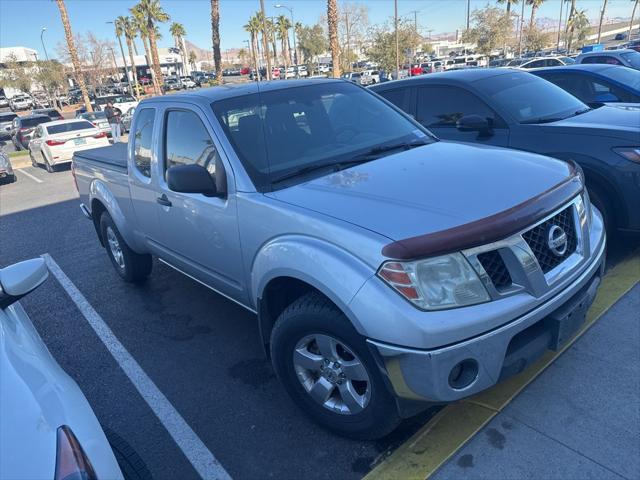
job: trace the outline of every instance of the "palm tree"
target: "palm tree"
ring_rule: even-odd
[[[278,66],[277,46],[276,41],[277,27],[270,17],[267,22],[267,28],[269,33],[269,37],[272,43],[274,64],[274,68]]]
[[[497,0],[499,4],[503,4],[506,3],[506,11],[507,15],[509,15],[511,10],[511,6],[517,4],[519,0]]]
[[[338,17],[337,0],[327,0],[327,18],[329,35],[329,39],[332,61],[332,74],[334,78],[338,78],[340,75],[339,56],[338,29]]]
[[[148,41],[148,36],[146,23],[144,19],[139,11],[131,8],[133,23],[142,41],[145,52],[146,66],[151,67],[152,62],[149,44]],[[156,78],[155,72],[151,68],[151,75],[154,89],[154,93],[158,93],[160,87],[158,82]]]
[[[575,16],[577,12],[576,7],[576,0],[566,0],[571,2],[571,4],[567,18],[565,33],[566,39],[567,52],[571,51],[574,29],[574,25],[571,23],[571,19]]]
[[[196,68],[197,57],[194,51],[190,51],[188,55],[188,62],[194,71]]]
[[[75,79],[80,88],[87,113],[93,111],[88,92],[82,72],[80,63],[74,42],[73,35],[66,7],[64,0],[55,0],[59,9],[63,26],[65,31],[65,35],[69,52],[73,66]]]
[[[289,32],[290,27],[291,29],[291,24],[288,18],[284,15],[280,15],[277,19],[276,25],[278,36],[281,42],[281,51],[284,59],[285,73],[288,68],[290,64]]]
[[[570,27],[571,35],[569,38],[569,50],[570,48],[574,33],[576,34],[576,39],[577,43],[584,44],[588,32],[589,26],[589,21],[585,10],[581,10],[579,11],[575,11],[573,15],[570,17],[568,22]]]
[[[530,26],[530,30],[534,25],[536,13],[539,7],[543,4],[545,0],[527,0],[527,4],[531,6]]]
[[[187,60],[186,53],[184,49],[184,38],[186,35],[186,31],[183,25],[174,21],[170,26],[169,30],[171,35],[174,39],[174,44],[176,48],[180,51],[180,55],[182,60],[182,66],[183,74],[186,74],[187,66]]]
[[[272,78],[271,62],[268,50],[266,17],[265,16],[264,0],[260,0],[260,4],[261,8],[258,16],[262,26],[262,36],[263,52],[265,56],[266,60],[266,74],[267,80],[271,80]]]
[[[146,25],[146,32],[148,37],[152,60],[152,69],[156,78],[158,93],[162,95],[162,90],[160,86],[162,75],[157,47],[157,37],[156,22],[167,22],[170,17],[161,7],[159,0],[142,0],[131,10],[138,12],[138,16],[141,17]]]
[[[222,68],[220,46],[220,30],[219,32],[220,17],[219,8],[220,0],[211,0],[211,20],[212,34],[213,56],[215,68],[216,78],[219,84],[223,82]]]
[[[599,20],[599,24],[598,28],[597,39],[596,43],[600,43],[602,27],[603,20],[604,18],[608,0],[603,0],[603,3]]]
[[[628,39],[629,40],[631,40],[632,31],[634,18],[635,16],[636,10],[640,4],[640,0],[630,0],[634,3],[632,12],[629,26]],[[638,30],[640,31],[640,27]]]
[[[115,21],[116,33],[119,36],[123,35],[125,38],[128,50],[129,58],[131,65],[134,89],[134,95],[137,95],[137,85],[138,85],[136,68],[133,51],[133,46],[134,40],[137,34],[137,30],[131,17],[125,16],[118,16]]]
[[[254,67],[258,76],[259,67],[258,62],[259,53],[258,34],[261,28],[257,15],[253,15],[249,20],[247,24],[243,27],[250,35],[250,39],[251,53],[253,60]]]

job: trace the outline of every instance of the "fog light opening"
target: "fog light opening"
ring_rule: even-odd
[[[455,389],[461,389],[465,388],[475,381],[478,375],[478,365],[476,361],[472,359],[465,359],[454,366],[451,370],[449,376],[449,385]]]

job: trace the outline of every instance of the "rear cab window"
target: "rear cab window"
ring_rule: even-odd
[[[155,108],[142,108],[136,116],[134,129],[131,133],[133,136],[134,164],[137,171],[145,177],[151,178],[151,161],[152,143],[155,115]]]

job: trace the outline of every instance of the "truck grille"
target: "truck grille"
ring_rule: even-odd
[[[498,250],[494,250],[482,253],[477,255],[477,259],[485,270],[492,281],[496,289],[499,289],[509,287],[512,283],[512,278]]]
[[[522,236],[529,246],[538,261],[540,267],[545,274],[560,264],[576,250],[577,240],[573,216],[573,208],[571,205],[556,215],[526,232]],[[563,255],[557,255],[549,249],[548,241],[549,229],[555,225],[559,226],[567,234],[567,248]]]

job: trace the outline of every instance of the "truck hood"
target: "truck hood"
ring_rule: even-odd
[[[629,105],[638,105],[636,104],[622,104],[625,106],[619,106],[607,105],[567,119],[541,126],[544,132],[575,134],[594,136],[602,136],[618,138],[633,141],[640,143],[640,108],[630,108]]]
[[[395,240],[437,232],[479,220],[504,211],[548,190],[562,182],[570,175],[571,167],[565,162],[534,154],[507,149],[441,141],[422,147],[392,155],[269,194],[273,198],[352,223]]]

